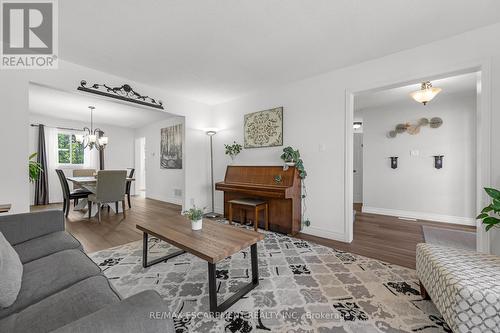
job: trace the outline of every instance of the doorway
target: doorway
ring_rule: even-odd
[[[355,129],[356,131],[353,136],[353,193],[353,197],[354,207],[356,211],[361,211],[363,200],[363,138],[362,127],[360,127]],[[354,126],[360,126],[359,124]]]
[[[145,198],[146,196],[146,137],[140,137],[135,139],[135,164],[137,168],[136,193],[139,196]]]
[[[395,85],[387,85],[386,87],[367,90],[356,93],[348,92],[346,96],[348,100],[346,110],[346,131],[348,136],[346,142],[346,194],[346,227],[347,241],[351,242],[356,239],[355,230],[358,216],[352,214],[354,208],[361,207],[360,203],[366,204],[363,188],[365,184],[367,165],[365,159],[359,156],[363,146],[370,145],[364,133],[360,136],[353,127],[354,123],[359,120],[356,114],[357,97],[363,94],[369,94],[378,93],[384,90],[394,90]],[[472,163],[472,185],[467,188],[466,193],[472,194],[470,213],[466,217],[468,222],[473,228],[477,225],[474,218],[477,208],[481,206],[486,202],[481,188],[488,183],[489,167],[484,162],[490,159],[481,152],[487,151],[481,143],[489,142],[490,133],[487,127],[487,120],[490,116],[489,105],[487,98],[490,92],[489,84],[481,84],[486,74],[476,68],[468,71],[463,70],[447,75],[436,76],[435,80],[466,74],[475,76],[474,95],[473,125],[474,133],[473,145],[475,149],[468,158]],[[425,160],[426,168],[434,168],[433,156],[427,155],[427,151],[421,151],[409,149],[404,151],[406,162],[410,163],[411,158],[416,159],[420,152],[420,157]],[[405,217],[414,220],[407,223],[414,223],[415,220],[422,225],[427,220],[435,220],[431,218],[415,218],[403,216],[394,210],[385,211],[383,209],[370,214],[392,215],[396,222],[405,222]],[[485,252],[489,251],[489,242],[482,228],[477,228],[476,243],[477,250]],[[393,155],[387,152],[378,155],[384,166],[384,172],[392,169],[389,157]],[[451,228],[470,231],[470,227],[464,226],[464,218],[457,221],[447,221],[455,223]],[[385,194],[389,189],[385,186],[379,186],[379,194]],[[367,125],[363,118],[363,133]],[[430,108],[423,108],[422,112],[428,112]],[[400,87],[409,86],[406,81]],[[447,162],[452,162],[451,156],[448,156]],[[413,87],[417,86],[418,81],[412,83]],[[411,100],[407,92],[404,97]],[[443,226],[439,221],[437,227]],[[421,177],[423,182],[427,177]],[[427,185],[432,187],[432,181]],[[387,132],[392,128],[387,127]],[[403,161],[399,161],[400,166]],[[433,217],[437,215],[427,215]],[[416,175],[417,178],[422,175]]]

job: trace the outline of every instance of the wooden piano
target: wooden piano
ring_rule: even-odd
[[[216,183],[215,188],[217,190],[224,191],[224,216],[228,216],[228,200],[244,198],[258,198],[267,200],[269,207],[269,229],[273,231],[294,235],[300,231],[301,227],[301,180],[298,172],[294,167],[290,167],[285,171],[282,166],[228,166],[226,172],[224,181]],[[254,221],[254,213],[250,210],[246,218]],[[259,216],[259,221],[260,227],[263,227],[263,216]],[[235,213],[233,219],[240,222],[238,216],[240,215]]]

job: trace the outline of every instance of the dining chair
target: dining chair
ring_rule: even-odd
[[[74,191],[70,191],[69,185],[67,181],[66,177],[64,173],[61,169],[56,169],[57,174],[62,188],[63,196],[63,212],[67,218],[68,217],[70,206],[70,201],[73,200],[77,201],[79,199],[87,198],[91,192],[83,188]]]
[[[96,171],[96,169],[75,169],[72,171],[73,177],[91,177],[95,175]],[[77,184],[73,183],[73,189],[76,190],[81,189],[85,189],[79,184]],[[75,199],[74,201],[74,205],[75,207],[78,203],[78,199]]]
[[[126,192],[128,203],[129,208],[131,208],[131,201],[130,197],[131,187],[132,182],[131,181],[127,181],[126,184]],[[129,170],[128,178],[133,178],[135,171],[135,170],[136,169],[132,168],[127,169]]]
[[[115,202],[116,211],[118,211],[118,205],[121,200],[124,218],[126,217],[125,208],[125,195],[127,171],[125,170],[101,170],[97,172],[97,180],[95,193],[88,196],[88,205],[89,219],[92,215],[92,204],[97,202],[98,216],[98,221],[101,222],[101,212],[102,204]]]

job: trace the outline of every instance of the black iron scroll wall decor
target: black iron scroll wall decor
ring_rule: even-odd
[[[138,104],[147,106],[159,109],[164,109],[162,101],[145,95],[142,95],[133,90],[131,86],[127,84],[125,84],[119,87],[112,87],[106,84],[99,84],[95,83],[89,86],[88,86],[86,81],[82,80],[77,90],[117,99]]]
[[[394,157],[390,157],[391,163],[391,167],[392,169],[396,169],[397,167],[397,163],[398,157],[396,156],[392,156]]]
[[[434,158],[434,167],[437,169],[441,169],[443,166],[443,159],[444,155],[435,155]]]

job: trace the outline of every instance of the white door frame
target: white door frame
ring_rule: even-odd
[[[354,168],[355,166],[353,162],[353,202],[356,196],[360,200],[355,202],[358,203],[363,203],[363,168],[363,144],[361,143],[361,146],[356,148],[361,150],[360,155],[361,153],[361,157],[359,162],[358,160],[358,166],[355,170]],[[354,177],[358,177],[358,180],[361,184],[360,189],[361,193],[357,193],[356,189],[358,188],[355,181],[354,182]],[[353,133],[353,138],[356,138],[356,135],[361,138],[361,142],[363,141],[363,135],[362,131],[357,133]],[[353,154],[353,161],[357,160],[356,159],[356,154]],[[353,152],[356,152],[356,149],[354,149]]]
[[[452,66],[440,72],[431,72],[404,78],[383,83],[367,88],[352,88],[346,89],[345,96],[345,146],[344,187],[345,185],[344,201],[345,241],[350,243],[353,239],[353,135],[354,95],[361,93],[372,92],[422,81],[429,78],[436,79],[472,72],[479,72],[477,89],[476,140],[476,211],[487,205],[489,200],[484,192],[483,188],[491,185],[491,63],[489,59],[482,59],[468,63]],[[480,221],[476,221],[477,231],[476,235],[477,251],[490,253],[490,236],[484,229]]]

